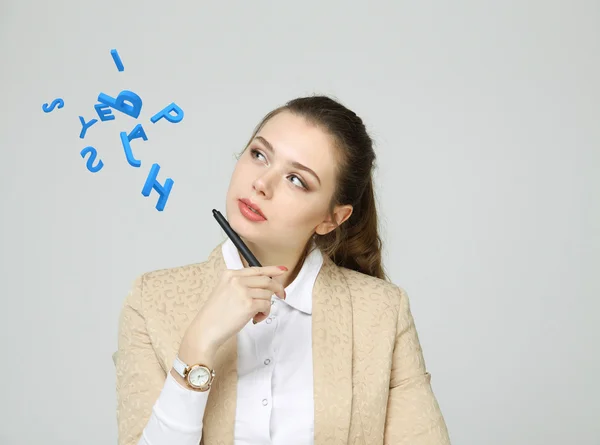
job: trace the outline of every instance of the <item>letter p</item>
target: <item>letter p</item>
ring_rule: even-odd
[[[162,118],[164,118],[172,123],[179,123],[183,119],[184,115],[184,111],[177,105],[173,102],[153,116],[150,119],[152,123],[155,123]],[[172,116],[171,112],[175,112],[176,114]]]

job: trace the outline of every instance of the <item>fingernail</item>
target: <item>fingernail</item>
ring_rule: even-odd
[[[279,266],[278,265],[279,269],[286,271],[288,271],[287,267],[283,266]]]

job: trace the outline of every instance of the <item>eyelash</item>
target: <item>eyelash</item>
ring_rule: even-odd
[[[256,159],[256,154],[259,154],[264,157],[264,156],[261,152],[254,148],[250,150],[251,156]],[[296,177],[302,185],[302,187],[304,190],[308,190],[308,188],[304,181],[301,180],[299,176],[295,175],[291,175],[292,177]]]

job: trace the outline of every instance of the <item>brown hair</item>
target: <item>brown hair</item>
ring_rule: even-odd
[[[382,264],[381,241],[378,230],[378,221],[372,171],[375,166],[375,155],[372,141],[361,118],[337,101],[328,96],[314,96],[296,98],[268,113],[256,127],[243,153],[263,126],[273,117],[283,111],[288,111],[304,118],[309,123],[319,127],[333,138],[337,152],[336,187],[330,203],[330,217],[335,221],[333,211],[336,205],[353,205],[353,211],[349,219],[327,234],[314,236],[307,244],[293,274],[299,271],[309,251],[313,240],[318,248],[337,265],[375,277],[389,281]]]

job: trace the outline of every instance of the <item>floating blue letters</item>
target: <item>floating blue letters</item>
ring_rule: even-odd
[[[79,119],[82,125],[82,129],[80,133],[80,137],[82,140],[85,136],[88,128],[95,124],[97,121],[97,119],[93,119],[86,123],[83,117],[79,115]]]
[[[91,154],[87,161],[86,166],[90,172],[95,173],[102,169],[104,165],[102,161],[103,160],[99,160],[96,166],[93,166],[93,163],[97,156],[97,150],[91,146],[87,146],[80,152],[81,156],[84,160],[87,153],[91,153]]]
[[[64,101],[62,98],[58,98],[53,100],[49,107],[47,103],[46,103],[42,105],[42,110],[46,113],[52,112],[55,108],[56,107],[58,106],[58,110],[64,107]]]
[[[100,103],[94,106],[101,121],[115,120],[115,116],[112,113],[111,109],[108,105]]]
[[[151,122],[155,123],[162,118],[166,119],[172,123],[179,123],[183,119],[184,115],[184,111],[178,106],[173,102],[155,115],[151,117]],[[173,111],[177,112],[175,116],[170,114]]]
[[[135,159],[132,152],[129,139],[126,132],[121,132],[120,135],[123,147],[125,151],[126,158],[129,164],[134,167],[140,167],[141,165],[141,161]]]
[[[128,90],[123,90],[115,99],[101,92],[98,97],[98,101],[111,107],[121,112],[137,119],[138,118],[142,108],[142,100],[138,95]],[[127,100],[130,104],[126,103]]]
[[[124,71],[124,67],[117,50],[116,49],[112,49],[111,52],[112,57],[117,67],[120,72]]]
[[[172,188],[174,181],[170,178],[166,178],[164,186],[157,182],[157,177],[160,167],[156,162],[152,166],[146,181],[142,190],[142,195],[148,197],[153,189],[157,191],[160,196],[156,206],[157,211],[163,211],[167,201]]]

